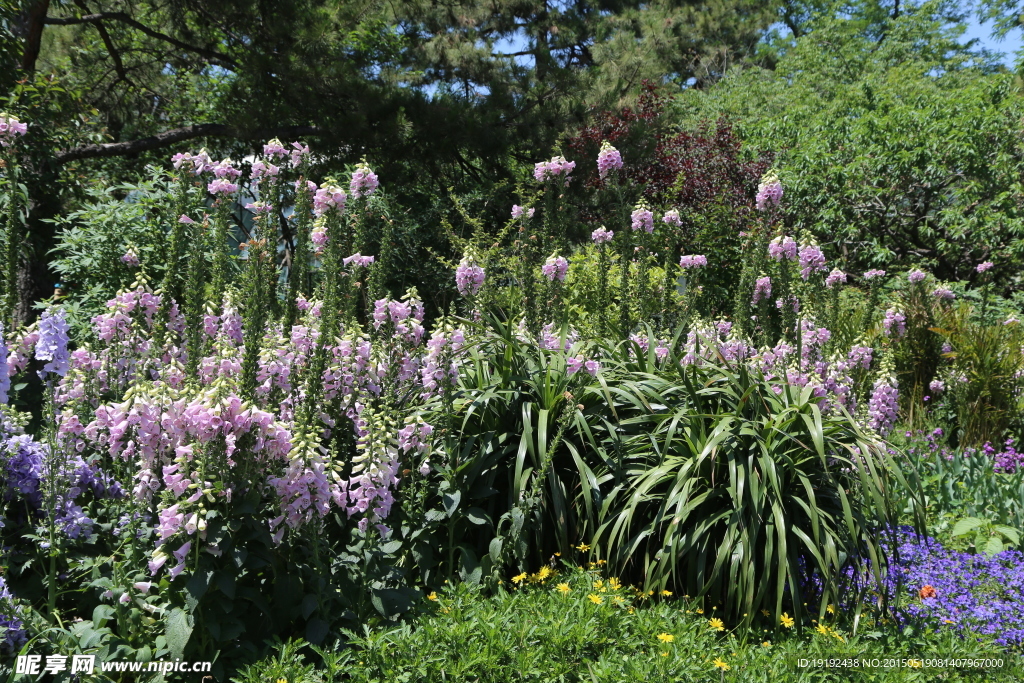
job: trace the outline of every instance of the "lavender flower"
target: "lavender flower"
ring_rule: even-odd
[[[681,257],[679,265],[681,269],[687,269],[707,266],[707,257],[703,255],[685,255]]]
[[[929,389],[933,395],[937,395],[942,393],[945,389],[944,381],[939,380],[932,380],[929,385]]]
[[[778,206],[783,195],[783,189],[779,178],[776,172],[772,171],[764,176],[759,185],[755,201],[757,210],[763,211],[770,205]]]
[[[906,331],[906,317],[895,309],[887,309],[884,315],[883,321],[884,335],[891,336],[902,337]]]
[[[483,268],[478,265],[472,255],[466,254],[460,263],[456,271],[456,285],[461,296],[475,296],[481,289],[485,279],[485,272]]]
[[[672,209],[664,214],[662,218],[662,222],[677,227],[682,227],[682,220],[679,211],[675,209]]]
[[[19,651],[27,641],[27,635],[24,629],[22,621],[17,617],[12,605],[13,597],[2,575],[0,575],[0,610],[0,629],[4,629],[4,635],[0,643],[0,653],[7,655],[12,655]]]
[[[653,213],[645,207],[641,205],[634,210],[631,215],[631,230],[636,231],[643,230],[648,233],[652,233],[654,229]]]
[[[800,247],[798,256],[802,279],[806,281],[812,272],[820,272],[826,269],[824,254],[818,245],[814,244],[808,244]]]
[[[349,265],[353,263],[358,267],[367,267],[375,262],[375,256],[364,256],[358,253],[357,253],[343,259],[344,265]]]
[[[770,276],[762,276],[756,280],[753,294],[751,302],[753,304],[757,304],[763,299],[761,298],[767,299],[771,297],[772,287]]]
[[[121,261],[130,267],[136,267],[140,265],[140,261],[138,256],[133,247],[129,247],[125,254],[121,257]]]
[[[979,274],[987,271],[993,267],[994,263],[990,261],[986,261],[977,265],[976,270]]]
[[[553,255],[546,260],[541,269],[544,276],[550,281],[554,281],[563,282],[566,277],[568,269],[568,262],[564,257]]]
[[[932,295],[939,299],[947,300],[951,300],[956,298],[956,294],[951,290],[944,287],[940,287],[933,290]]]
[[[576,162],[568,162],[563,156],[555,156],[548,162],[540,162],[535,165],[534,175],[535,179],[542,182],[549,179],[557,179],[561,176],[565,177],[565,182],[568,183],[569,175],[576,166]]]
[[[2,322],[0,322],[0,404],[5,404],[8,402],[10,386],[11,386],[9,365],[8,360],[8,350],[6,340],[4,334],[4,328]]]
[[[866,272],[862,276],[864,280],[871,280],[877,278],[883,277],[886,275],[886,271],[877,269],[873,269]]]
[[[328,181],[314,193],[314,215],[321,216],[329,211],[333,210],[340,214],[344,212],[347,199],[346,193],[337,185]]]
[[[69,358],[68,346],[69,340],[67,334],[69,327],[62,308],[50,308],[45,311],[39,321],[39,337],[35,347],[36,359],[47,362],[39,374],[44,380],[47,374],[53,373],[62,378],[69,369]]]
[[[909,272],[907,278],[910,283],[917,283],[922,281],[926,278],[926,273],[918,269],[916,269]]]
[[[350,191],[351,195],[354,199],[371,196],[379,186],[379,181],[364,159],[353,173],[350,185]]]
[[[623,166],[621,155],[618,150],[606,140],[602,144],[597,159],[597,164],[600,178],[605,179],[610,171],[615,170],[620,170]]]
[[[786,236],[778,236],[770,242],[768,248],[769,257],[778,261],[785,257],[788,260],[793,261],[797,260],[798,254],[798,246],[796,242],[792,237]]]
[[[831,289],[833,287],[837,284],[846,284],[847,280],[847,275],[837,268],[834,268],[826,278],[825,283],[826,287]]]
[[[511,214],[513,218],[519,218],[525,215],[529,218],[533,218],[535,212],[534,208],[527,209],[518,205],[513,205],[512,209]]]
[[[592,232],[591,237],[595,244],[603,244],[611,241],[615,232],[608,230],[603,226],[602,226]]]
[[[868,414],[870,427],[884,437],[890,433],[898,418],[898,385],[895,377],[881,377],[875,381],[869,404]]]
[[[20,122],[18,118],[13,115],[2,112],[0,112],[0,147],[6,147],[12,145],[17,136],[22,136],[26,134],[27,130],[27,124]]]

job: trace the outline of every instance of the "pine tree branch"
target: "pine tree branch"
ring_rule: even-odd
[[[217,51],[187,44],[173,37],[150,28],[135,20],[123,12],[100,12],[79,17],[64,18],[46,17],[45,23],[49,25],[75,25],[87,23],[99,23],[105,20],[120,21],[154,38],[171,44],[181,49],[195,53],[221,65],[233,69],[238,69],[238,64],[232,57]]]
[[[321,134],[322,130],[315,126],[291,126],[269,129],[245,130],[222,124],[210,124],[193,125],[166,131],[152,136],[131,141],[85,145],[60,151],[53,157],[57,165],[80,159],[125,156],[169,146],[181,141],[204,137],[230,137],[240,139],[267,139],[277,137],[315,136]]]

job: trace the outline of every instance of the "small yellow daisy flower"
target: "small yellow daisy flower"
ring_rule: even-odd
[[[518,584],[522,583],[526,579],[528,575],[524,572],[512,578],[513,583]]]
[[[672,595],[673,594],[672,591],[666,590],[662,590],[661,593],[662,596],[666,596],[667,597]]]
[[[428,600],[433,601],[437,601],[438,599],[436,592],[431,592],[426,596]]]
[[[784,612],[781,617],[781,624],[786,628],[792,628],[795,624],[795,620],[786,613]]]
[[[819,624],[815,630],[819,633],[823,635],[829,635],[829,631],[828,627],[823,624]]]
[[[556,587],[558,591],[564,595],[571,591],[570,586],[566,583],[559,583]]]
[[[770,617],[770,612],[766,609],[762,609],[761,612],[765,617]]]
[[[725,629],[724,623],[721,619],[715,618],[709,619],[709,626],[713,629],[719,631],[724,631]]]
[[[714,667],[718,668],[724,671],[730,670],[731,666],[720,658],[715,658],[712,663],[713,663]]]
[[[830,604],[826,607],[826,611],[830,614],[835,614],[835,609],[834,605]]]
[[[587,552],[590,548],[590,546],[584,543],[583,543],[576,547],[576,549],[582,552]]]
[[[766,648],[771,646],[771,645],[770,641],[763,641],[761,645]]]
[[[595,594],[591,594],[587,597],[591,602],[598,605],[603,604],[603,598]]]
[[[674,641],[674,635],[667,633],[663,632],[657,636],[658,640],[665,643],[670,643]]]
[[[617,590],[621,588],[621,584],[617,578],[614,577],[608,580],[608,587],[612,590]]]
[[[599,590],[603,588],[604,586],[604,582],[600,580],[598,580],[593,582],[593,588]]]
[[[694,611],[698,614],[703,614],[704,612],[702,608],[698,608]]]
[[[661,655],[663,657],[668,657],[669,652],[662,652]]]

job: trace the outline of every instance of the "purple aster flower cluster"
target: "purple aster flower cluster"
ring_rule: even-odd
[[[564,257],[554,255],[549,257],[541,268],[542,273],[549,281],[553,281],[563,282],[567,275],[569,263]]]
[[[989,270],[994,267],[994,263],[990,261],[986,261],[977,265],[976,270],[977,273],[983,273]]]
[[[35,348],[36,359],[46,362],[39,375],[45,379],[48,374],[52,373],[62,378],[67,372],[69,365],[69,357],[68,348],[69,340],[67,335],[69,328],[63,309],[59,308],[50,308],[44,312],[39,321],[39,335]]]
[[[1015,439],[1010,438],[1005,441],[1003,450],[999,451],[991,443],[987,442],[982,446],[982,451],[994,461],[994,468],[996,472],[1013,474],[1019,470],[1024,470],[1024,452],[1017,451],[1015,445]]]
[[[619,170],[623,167],[623,163],[620,152],[605,139],[602,143],[597,159],[597,164],[600,178],[605,179],[610,171]]]
[[[1024,644],[1024,552],[1008,550],[990,557],[983,554],[971,554],[949,550],[933,538],[917,536],[910,528],[900,528],[897,533],[896,554],[900,560],[888,573],[886,588],[891,598],[899,595],[902,606],[901,619],[913,618],[923,621],[938,630],[948,629],[965,635],[978,634],[992,636],[998,645],[1019,647]]]
[[[918,269],[914,269],[908,273],[907,277],[908,281],[912,284],[922,282],[926,277],[926,273]]]
[[[13,115],[5,113],[0,113],[0,147],[6,147],[12,145],[17,137],[27,134],[27,124],[22,122]]]

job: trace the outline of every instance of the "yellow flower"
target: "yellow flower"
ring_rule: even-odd
[[[632,607],[629,607],[628,610],[628,614],[633,614],[635,611],[636,610]]]
[[[945,622],[943,623],[950,624],[954,624],[955,622],[955,621],[947,619],[943,621]]]
[[[721,619],[715,618],[709,619],[709,626],[713,629],[719,631],[724,631],[725,629],[724,623]]]
[[[443,607],[441,611],[446,614],[450,612],[450,609],[446,607]]]
[[[830,614],[835,614],[835,609],[834,605],[829,604],[826,609],[826,611]]]
[[[914,658],[908,660],[908,665],[913,668],[918,668],[922,667],[922,660]]]
[[[715,667],[720,669],[726,671],[730,670],[731,666],[720,658],[715,658],[712,663]]]
[[[557,557],[561,557],[561,553],[560,552],[556,552],[553,554]]]
[[[602,559],[598,559],[595,563],[599,566],[605,565],[607,562],[606,560]]]
[[[762,609],[761,611],[764,617],[770,617],[770,612],[766,609]]]
[[[617,590],[621,588],[621,584],[617,578],[614,577],[608,580],[608,587],[612,590]]]
[[[553,574],[553,571],[547,566],[543,566],[534,576],[532,580],[535,582],[543,582]]]
[[[828,627],[823,624],[819,624],[816,628],[817,632],[823,635],[829,635],[829,631]]]
[[[770,647],[771,645],[770,641],[765,641],[761,643],[762,647]]]
[[[669,652],[662,652],[661,655],[663,657],[668,657]]]
[[[435,601],[439,600],[438,599],[436,592],[431,592],[426,596],[428,600]]]
[[[598,590],[602,589],[604,585],[603,581],[599,580],[593,582],[593,588]]]
[[[793,618],[789,617],[788,613],[784,612],[781,617],[781,622],[783,626],[787,628],[791,628],[795,625],[795,621]]]
[[[667,633],[663,632],[657,636],[658,640],[665,643],[670,643],[674,641],[674,635]]]
[[[512,578],[513,583],[518,584],[522,583],[527,577],[527,574],[524,572]]]
[[[623,598],[621,596],[617,595],[613,597],[613,602],[618,605],[623,603],[625,602]]]
[[[588,551],[590,548],[590,546],[584,543],[583,543],[576,547],[578,551],[584,552]]]
[[[661,593],[662,596],[670,596],[673,594],[672,591],[666,590],[662,590]]]
[[[704,612],[702,608],[698,608],[695,610],[697,614],[703,614]]]
[[[278,678],[276,681],[276,683],[288,683],[287,679],[285,678]]]
[[[559,583],[556,587],[558,591],[564,595],[568,593],[571,589],[567,583]]]
[[[588,597],[591,602],[598,605],[603,604],[603,598],[595,594],[590,594]]]

